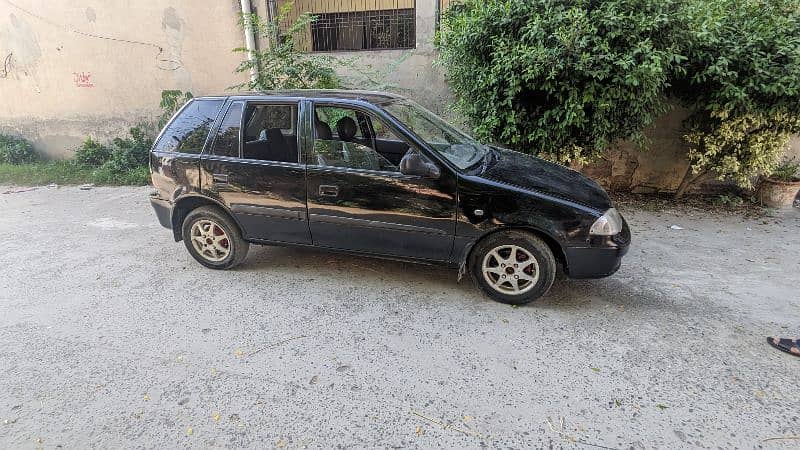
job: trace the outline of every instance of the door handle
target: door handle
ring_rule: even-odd
[[[319,195],[329,197],[337,197],[339,192],[339,187],[332,185],[319,185]]]
[[[214,183],[220,185],[226,185],[228,182],[228,175],[226,174],[214,174],[212,175],[213,181]]]

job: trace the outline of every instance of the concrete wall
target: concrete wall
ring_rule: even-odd
[[[442,72],[434,63],[435,53],[433,43],[436,27],[436,2],[432,0],[425,1],[419,0],[416,4],[416,48],[409,50],[378,50],[350,52],[337,52],[323,53],[337,60],[338,71],[345,87],[357,89],[386,90],[409,96],[435,112],[447,115],[447,109],[452,101],[452,95],[447,85]]]
[[[151,120],[159,114],[160,92],[167,89],[190,91],[196,95],[223,92],[227,87],[244,81],[245,76],[232,72],[242,58],[230,50],[242,46],[242,33],[237,24],[241,4],[235,0],[167,0],[157,1],[105,0],[0,0],[0,131],[21,134],[32,140],[37,149],[52,157],[64,157],[87,136],[106,139],[122,134],[129,127],[143,120]]]

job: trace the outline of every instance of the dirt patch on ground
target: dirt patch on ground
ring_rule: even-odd
[[[667,211],[694,213],[701,213],[722,216],[752,218],[774,218],[782,216],[784,212],[760,206],[749,197],[733,193],[703,196],[699,195],[690,195],[676,201],[671,194],[643,194],[615,193],[611,195],[616,204],[629,209],[638,209],[652,212]],[[795,202],[795,208],[800,208],[800,202]]]

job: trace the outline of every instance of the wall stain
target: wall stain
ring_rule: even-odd
[[[87,5],[85,12],[86,17],[88,22],[92,23],[96,22],[96,14],[95,10],[91,7]]]
[[[3,59],[2,66],[0,66],[0,78],[7,78],[9,75],[13,67],[12,65],[13,57],[13,52],[7,54]]]
[[[183,42],[185,38],[184,21],[180,16],[176,9],[172,7],[168,7],[164,9],[162,17],[162,29],[165,35],[167,45],[164,51],[164,56],[161,63],[165,63],[170,64],[170,69],[173,73],[172,76],[175,88],[184,91],[192,91],[192,82],[191,75],[187,69],[183,66],[182,59]]]
[[[166,29],[169,28],[176,31],[180,32],[182,25],[181,20],[176,10],[172,7],[169,7],[164,10],[162,21],[162,29]]]
[[[8,17],[8,24],[0,30],[0,48],[4,48],[6,53],[3,56],[3,68],[0,74],[4,74],[6,78],[13,74],[22,74],[28,76],[35,68],[42,56],[42,51],[35,33],[32,28],[24,19],[17,17],[14,13],[10,13]]]

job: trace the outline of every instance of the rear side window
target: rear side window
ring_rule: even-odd
[[[248,104],[245,110],[243,123],[244,129],[242,134],[244,138],[242,157],[246,159],[281,162],[298,162],[297,128],[298,114],[298,106],[295,102],[290,104]]]
[[[201,153],[210,129],[216,118],[223,103],[223,99],[211,99],[207,100],[194,100],[182,110],[180,114],[168,125],[153,151],[162,152],[172,152],[196,154]]]
[[[243,102],[235,102],[229,108],[220,126],[216,136],[212,150],[213,155],[235,157],[239,157],[240,135],[241,118],[243,110]]]

